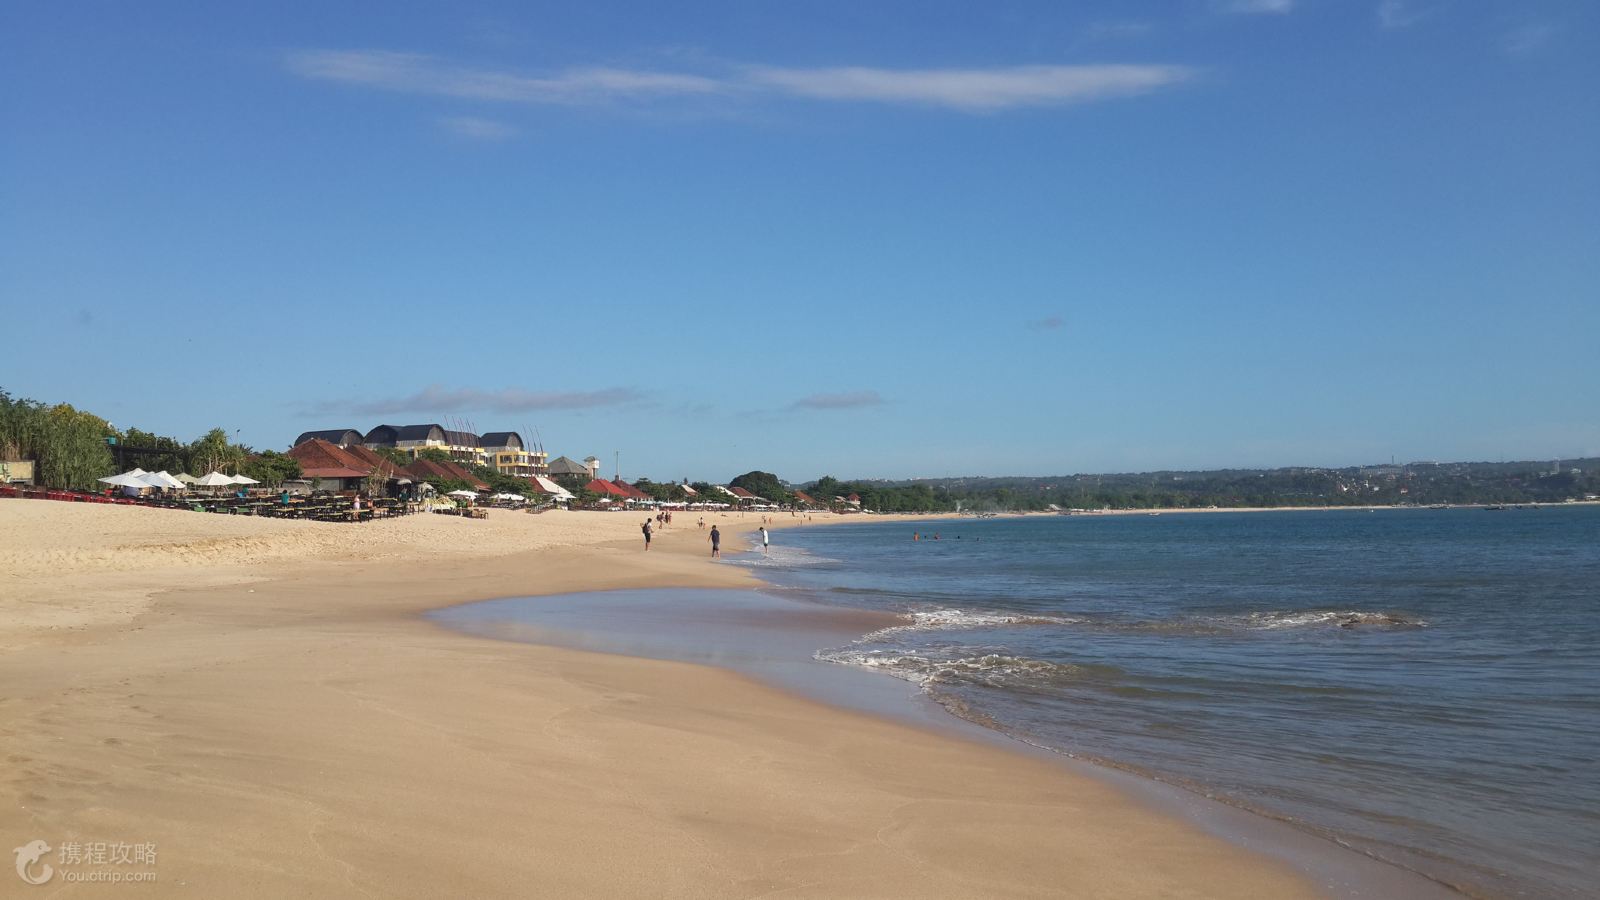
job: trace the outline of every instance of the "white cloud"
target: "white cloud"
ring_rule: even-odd
[[[1216,0],[1214,7],[1223,12],[1235,14],[1286,14],[1292,11],[1295,0]]]
[[[307,412],[317,415],[342,414],[378,416],[405,413],[440,414],[471,411],[488,411],[498,413],[517,413],[544,410],[574,410],[623,405],[640,401],[643,397],[636,391],[625,388],[613,388],[591,391],[532,391],[516,388],[489,390],[473,388],[448,388],[438,385],[430,385],[412,395],[370,400],[331,400],[318,404]]]
[[[292,73],[309,79],[333,81],[407,93],[436,95],[487,101],[560,104],[576,104],[656,96],[713,93],[724,87],[714,79],[692,75],[596,67],[565,70],[544,78],[493,70],[452,65],[424,55],[379,51],[302,51],[289,54],[285,64]]]
[[[763,93],[812,99],[935,106],[969,112],[1098,101],[1141,94],[1185,81],[1195,73],[1189,67],[1170,65],[1045,65],[965,69],[896,70],[867,67],[793,68],[763,66],[741,68],[722,78],[696,74],[605,68],[578,68],[543,77],[456,65],[427,56],[383,51],[300,51],[286,57],[287,69],[300,77],[399,92],[495,102],[579,105],[612,101],[637,101],[681,97]]]
[[[796,400],[792,407],[796,409],[827,410],[842,410],[881,406],[885,402],[878,392],[873,389],[841,393],[825,393],[815,394]]]
[[[438,118],[438,124],[447,131],[458,136],[475,140],[488,141],[496,141],[508,139],[517,133],[515,128],[498,121],[471,116],[454,116]]]
[[[987,69],[946,69],[894,70],[860,67],[808,69],[762,67],[750,70],[752,81],[798,96],[818,99],[880,102],[938,106],[972,112],[1033,106],[1081,103],[1145,93],[1186,80],[1193,73],[1185,67],[1158,65],[1079,65],[1071,66],[1027,66]]]

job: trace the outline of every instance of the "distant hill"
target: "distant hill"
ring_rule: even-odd
[[[1477,462],[1387,464],[1341,468],[1304,467],[1002,477],[977,476],[935,479],[838,481],[828,477],[801,487],[811,493],[828,495],[859,494],[864,508],[886,511],[947,511],[957,508],[980,510],[1101,509],[1162,509],[1218,507],[1337,506],[1531,503],[1580,500],[1600,494],[1600,457],[1561,461]]]

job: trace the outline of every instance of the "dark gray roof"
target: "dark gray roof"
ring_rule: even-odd
[[[293,445],[297,446],[314,439],[321,439],[339,446],[347,446],[351,444],[360,444],[363,440],[363,435],[358,431],[346,428],[311,431],[303,433],[295,440]]]
[[[368,432],[365,438],[365,442],[384,444],[399,441],[424,441],[428,439],[435,428],[442,434],[446,431],[439,424],[419,424],[398,426],[380,425]]]
[[[504,432],[492,432],[484,433],[481,437],[481,447],[497,447],[516,446],[520,448],[525,446],[521,437],[518,433],[511,431]]]
[[[590,470],[582,464],[563,456],[551,461],[548,465],[549,475],[590,475]]]
[[[453,446],[461,446],[476,447],[481,446],[479,436],[470,432],[450,430],[446,430],[445,433],[447,442]]]

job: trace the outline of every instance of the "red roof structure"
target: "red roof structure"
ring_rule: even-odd
[[[359,444],[353,444],[342,448],[345,453],[365,464],[369,471],[375,472],[386,478],[393,478],[397,477],[400,467],[391,460],[379,454],[372,449]]]
[[[310,478],[343,479],[366,478],[372,471],[372,467],[343,448],[321,439],[312,439],[290,449],[286,454],[299,462],[304,476]]]
[[[601,479],[593,479],[585,485],[586,489],[594,493],[601,495],[628,498],[628,494],[615,484]]]
[[[627,483],[619,479],[613,483],[627,498],[638,500],[650,500],[654,499],[650,495],[634,486]]]
[[[794,497],[803,504],[813,506],[821,505],[816,499],[802,491],[796,490],[793,493]]]
[[[464,482],[479,490],[485,490],[489,487],[470,472],[454,462],[440,462],[423,458],[418,458],[398,472],[420,481],[436,481],[447,480]]]
[[[754,501],[765,502],[765,498],[762,498],[743,488],[735,486],[728,488],[729,492],[742,501]]]

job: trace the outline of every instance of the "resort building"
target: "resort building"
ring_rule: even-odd
[[[287,455],[297,460],[301,465],[303,478],[310,481],[314,489],[340,491],[360,489],[364,480],[373,472],[373,468],[347,450],[321,438],[313,438],[298,444],[288,451]]]
[[[503,474],[526,479],[545,474],[562,474],[552,470],[547,454],[540,450],[530,450],[521,435],[515,431],[490,432],[480,436],[472,432],[448,429],[437,423],[406,425],[379,424],[364,435],[353,429],[335,429],[305,432],[296,439],[297,446],[320,440],[346,450],[359,450],[367,460],[369,469],[388,463],[376,450],[399,450],[414,459],[424,450],[437,449],[448,454],[464,476],[475,466],[488,466]],[[577,474],[590,478],[597,477],[598,467],[591,469],[567,459]],[[465,477],[447,476],[461,481]]]
[[[404,450],[414,456],[418,451],[431,447],[448,450],[448,445],[445,430],[439,424],[404,425],[402,426],[380,425],[367,432],[362,443],[371,448],[390,448]]]
[[[301,434],[292,445],[297,446],[312,440],[323,440],[342,448],[363,443],[364,439],[361,433],[353,429],[332,429],[328,430],[312,431]]]
[[[483,465],[488,463],[478,435],[469,432],[446,429],[436,423],[401,426],[380,425],[368,432],[362,442],[367,446],[400,449],[414,456],[423,449],[434,448],[444,450],[456,461],[469,465]]]
[[[528,451],[518,432],[486,432],[480,439],[480,446],[488,464],[502,474],[525,478],[531,478],[536,475],[546,474],[548,470],[547,455],[541,451]]]
[[[551,476],[572,476],[581,477],[591,480],[598,479],[599,463],[597,458],[591,457],[583,464],[564,456],[560,456],[548,463],[547,474]]]
[[[727,493],[736,498],[737,502],[742,505],[766,504],[768,501],[764,498],[758,496],[744,488],[735,486],[730,488],[725,489]]]

